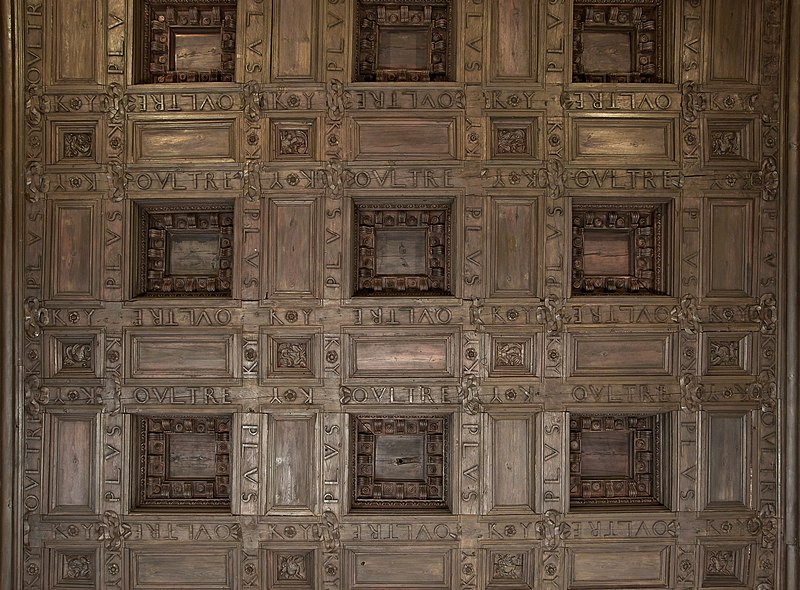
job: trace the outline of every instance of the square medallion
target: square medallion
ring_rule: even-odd
[[[353,448],[351,459],[351,477],[354,484],[351,496],[351,507],[391,509],[404,508],[436,508],[445,509],[449,507],[449,464],[448,460],[449,434],[449,418],[441,414],[423,417],[409,416],[355,416],[351,418],[351,437]]]
[[[211,508],[226,509],[230,507],[230,438],[231,416],[141,416],[137,420],[138,452],[137,456],[138,472],[137,499],[136,508],[188,509]]]

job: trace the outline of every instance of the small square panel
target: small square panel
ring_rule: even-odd
[[[484,567],[486,582],[485,586],[486,590],[528,590],[533,588],[534,569],[533,558],[533,550],[516,546],[491,546],[483,549]]]
[[[263,564],[268,582],[266,587],[271,589],[314,590],[317,586],[315,582],[316,578],[315,549],[311,547],[301,545],[288,547],[271,547],[263,550]]]
[[[534,376],[537,371],[536,354],[537,350],[536,341],[536,336],[522,333],[514,335],[489,333],[488,338],[490,358],[488,376],[490,378],[518,378],[522,376]]]
[[[570,419],[570,507],[662,506],[662,486],[661,482],[663,419],[662,415],[646,416],[604,415],[572,415]]]
[[[299,330],[289,331],[285,330],[277,333],[265,332],[262,336],[262,383],[276,382],[290,383],[294,385],[309,385],[319,382],[321,362],[320,338],[318,333]]]
[[[450,203],[407,203],[393,204],[362,201],[356,201],[355,206],[355,252],[356,266],[354,279],[356,296],[449,295],[451,286],[451,262],[452,252]]]
[[[703,143],[703,162],[705,166],[738,167],[758,165],[756,139],[759,129],[758,120],[752,117],[712,116],[705,116],[703,120],[703,132],[705,136]]]
[[[137,208],[138,238],[137,295],[154,297],[184,296],[228,297],[232,294],[234,216],[232,203],[188,203],[184,204],[162,203],[139,204]]]
[[[98,548],[77,545],[69,547],[52,547],[48,549],[48,573],[49,577],[47,588],[53,590],[69,590],[92,589],[98,587],[99,577]]]
[[[358,0],[355,33],[355,67],[354,82],[402,82],[447,81],[453,79],[454,51],[452,36],[454,25],[451,0],[397,0],[391,3],[380,0]]]
[[[618,295],[622,294],[657,295],[668,294],[668,276],[666,251],[668,231],[668,206],[664,204],[618,204],[608,205],[589,203],[574,203],[572,209],[572,295]]]
[[[752,588],[750,569],[751,555],[752,549],[751,545],[733,544],[709,544],[701,545],[702,582],[700,588]]]
[[[353,484],[351,499],[351,508],[403,509],[408,508],[448,509],[449,505],[449,417],[442,415],[421,416],[352,416],[351,421],[351,480]]]
[[[45,377],[49,379],[79,380],[88,379],[99,379],[103,376],[102,354],[102,332],[72,331],[65,329],[60,331],[46,331],[45,336],[48,358],[44,373]]]
[[[537,126],[536,119],[510,118],[493,119],[491,123],[492,137],[490,154],[493,159],[534,159],[538,157],[537,148]]]
[[[666,43],[663,0],[620,1],[607,3],[594,0],[575,0],[573,12],[573,41],[572,82],[648,83],[669,82],[668,69],[664,64],[670,50]]]
[[[272,159],[277,161],[316,160],[316,120],[293,120],[271,119],[270,126]]]
[[[137,31],[140,51],[137,57],[137,83],[212,82],[232,82],[235,78],[237,0],[140,0],[136,17]]]
[[[137,508],[193,509],[205,508],[229,509],[230,505],[230,416],[144,416],[137,419],[137,433],[138,439],[137,462],[139,473],[137,489]]]

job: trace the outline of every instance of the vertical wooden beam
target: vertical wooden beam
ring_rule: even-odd
[[[800,364],[800,267],[797,254],[800,243],[798,232],[800,225],[800,123],[800,37],[796,34],[800,27],[800,0],[790,0],[787,34],[788,63],[786,70],[786,136],[784,144],[786,148],[786,180],[784,197],[786,201],[786,251],[782,254],[787,263],[785,277],[786,306],[784,331],[785,337],[785,383],[786,401],[784,427],[784,454],[785,525],[786,563],[784,588],[800,588],[800,556],[798,552],[798,532],[800,528],[800,476],[798,460],[800,453],[800,422],[799,418],[800,388],[798,381],[798,371]]]
[[[14,420],[17,413],[17,393],[15,387],[15,365],[14,360],[16,292],[14,244],[16,235],[14,221],[14,210],[17,205],[15,190],[16,169],[15,162],[15,144],[17,113],[15,42],[15,13],[12,0],[1,0],[0,5],[0,16],[2,20],[2,41],[0,45],[0,78],[2,90],[2,118],[0,122],[0,152],[2,156],[0,179],[0,410],[0,590],[12,590],[15,578],[14,565],[18,547],[14,514],[17,510],[16,497],[16,483],[14,472],[18,435]]]

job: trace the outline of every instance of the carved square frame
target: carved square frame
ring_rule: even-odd
[[[356,199],[353,204],[353,266],[354,296],[450,296],[454,287],[452,263],[454,254],[453,225],[453,201],[425,201],[399,198],[391,202]],[[377,275],[377,248],[376,229],[413,228],[426,230],[426,275],[408,274]]]
[[[104,373],[104,339],[102,330],[85,330],[75,331],[67,329],[60,330],[49,330],[44,333],[45,343],[47,354],[47,361],[44,367],[44,375],[46,379],[72,381],[76,380],[96,382],[102,378]]]
[[[100,170],[106,157],[105,150],[105,127],[102,117],[98,115],[85,114],[82,119],[48,118],[47,123],[47,139],[48,145],[46,151],[47,163],[58,169],[73,169],[78,166],[81,170]],[[88,142],[82,142],[75,144],[76,154],[72,155],[67,152],[67,145],[70,138],[77,136],[89,136]]]
[[[313,161],[317,159],[317,119],[284,119],[270,118],[270,132],[271,158],[275,161]]]
[[[96,544],[86,544],[78,542],[67,545],[48,545],[46,549],[46,560],[45,564],[46,578],[46,587],[51,590],[87,590],[99,588],[101,579],[100,570],[104,568],[99,548]]]
[[[501,160],[525,160],[538,159],[538,118],[492,118],[491,123],[491,133],[490,158]]]
[[[744,543],[729,542],[717,543],[708,542],[700,544],[700,558],[699,562],[701,578],[700,583],[700,588],[752,588],[752,557],[754,553],[752,545]]]
[[[450,493],[450,460],[451,456],[450,425],[451,416],[446,414],[412,415],[350,415],[350,510],[375,509],[383,511],[427,509],[447,511],[451,508]],[[380,482],[375,476],[376,447],[378,438],[387,435],[424,436],[424,458],[422,468],[424,472],[424,482],[392,481]],[[408,491],[416,492],[417,497],[405,498]],[[392,497],[382,497],[388,491]]]
[[[664,202],[654,203],[602,203],[576,200],[572,203],[571,276],[572,296],[633,295],[669,295],[670,285],[668,265],[671,226],[669,204]],[[587,275],[584,262],[585,230],[617,232],[628,231],[630,243],[629,253],[633,266],[632,271],[626,274]]]
[[[454,81],[455,63],[454,31],[458,27],[455,20],[452,0],[356,0],[354,34],[353,82],[433,82]],[[422,30],[428,29],[430,37],[428,69],[378,68],[378,62],[381,28],[413,28]]]
[[[280,330],[266,329],[262,330],[261,339],[261,384],[279,383],[283,385],[322,385],[321,377],[322,335],[317,331],[299,328],[291,329],[284,328]]]
[[[527,377],[538,378],[540,374],[541,334],[528,330],[487,328],[486,333],[485,348],[488,352],[487,377],[488,381],[499,380],[507,381]]]
[[[760,160],[760,144],[756,139],[761,136],[761,125],[759,119],[753,116],[719,115],[707,114],[702,117],[702,132],[704,136],[702,151],[703,165],[707,167],[739,168],[752,169],[759,166]]]
[[[262,564],[267,582],[265,587],[277,590],[313,590],[317,588],[316,579],[317,548],[311,545],[297,544],[298,545],[262,546]],[[281,529],[286,533],[290,533],[295,528],[289,525]]]
[[[667,66],[667,55],[670,49],[665,32],[665,4],[670,0],[573,0],[573,11],[572,83],[656,83],[671,82]],[[582,60],[584,49],[583,35],[585,31],[600,32],[626,31],[631,33],[632,52],[631,59],[632,71],[615,73],[585,73]]]
[[[233,297],[235,207],[233,201],[202,201],[184,202],[139,201],[134,204],[135,210],[136,269],[134,269],[134,297]],[[168,275],[168,239],[171,231],[201,234],[217,233],[219,243],[219,267],[216,274],[194,275]]]
[[[662,470],[664,466],[664,443],[665,417],[661,414],[647,415],[571,414],[569,418],[569,436],[570,508],[597,508],[663,506],[663,495]],[[626,478],[585,478],[581,476],[581,435],[586,432],[611,432],[629,433],[631,437],[630,451],[631,474]]]
[[[137,0],[135,7],[135,21],[137,28],[138,53],[136,57],[138,63],[135,69],[136,83],[234,82],[236,62],[237,10],[237,0]],[[200,70],[176,70],[171,62],[171,45],[174,33],[216,33],[220,33],[220,69]]]
[[[535,583],[535,565],[537,561],[537,551],[528,547],[523,547],[516,545],[487,544],[481,548],[484,582],[484,589],[489,590],[533,590]]]
[[[134,496],[134,510],[175,510],[186,511],[202,509],[229,511],[231,507],[231,489],[232,433],[233,415],[138,415],[134,417],[134,463],[136,470]],[[168,474],[170,436],[180,436],[184,434],[204,434],[209,437],[213,436],[215,451],[213,478],[169,479]]]

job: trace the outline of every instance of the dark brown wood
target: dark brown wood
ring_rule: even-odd
[[[797,100],[797,43],[785,15],[797,0],[683,0],[486,0],[351,0],[19,0],[6,21],[15,27],[14,77],[4,88],[3,169],[3,485],[2,587],[31,589],[278,588],[341,590],[689,588],[774,590],[796,586],[795,299]],[[4,41],[4,82],[13,47]]]

